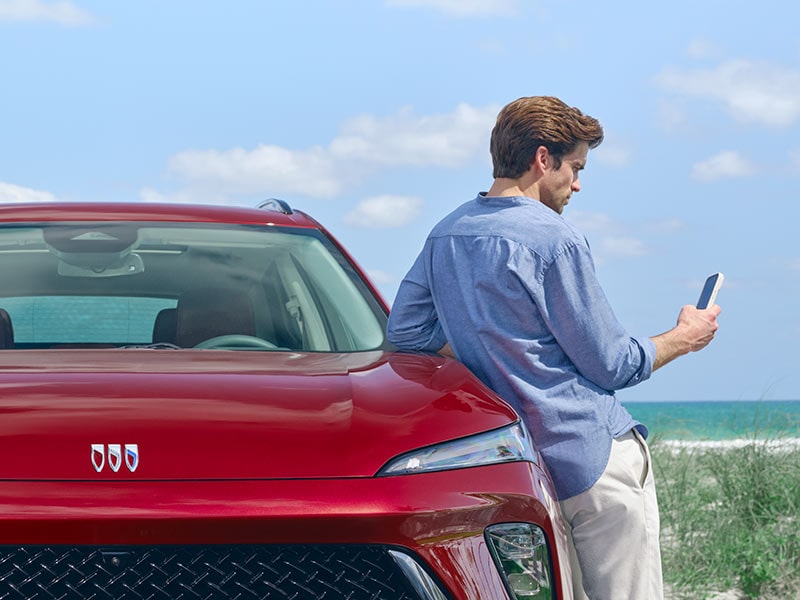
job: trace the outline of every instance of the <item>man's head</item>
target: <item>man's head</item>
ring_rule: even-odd
[[[493,175],[495,179],[500,178],[518,179],[529,169],[539,147],[545,147],[554,160],[553,169],[561,168],[561,159],[572,152],[582,141],[591,149],[596,147],[603,141],[603,130],[599,121],[566,104],[558,98],[546,96],[521,97],[501,109],[491,136],[490,148],[493,162]]]

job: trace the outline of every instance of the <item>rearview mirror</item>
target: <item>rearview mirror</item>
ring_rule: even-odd
[[[126,256],[120,257],[117,261],[109,263],[106,256],[100,255],[101,258],[94,263],[90,260],[86,260],[88,255],[82,255],[82,264],[73,264],[59,257],[58,270],[58,275],[69,277],[107,277],[132,275],[144,272],[144,265],[140,256],[135,253],[131,253]]]
[[[59,258],[58,274],[67,277],[108,277],[130,275],[144,272],[144,265],[141,257],[131,251],[138,238],[138,228],[127,225],[97,223],[99,224],[48,227],[44,229],[44,238],[49,250]]]

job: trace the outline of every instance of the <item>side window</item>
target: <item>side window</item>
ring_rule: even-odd
[[[148,344],[152,339],[153,327],[157,313],[164,308],[174,308],[177,300],[160,298],[76,296],[44,296],[34,297],[3,298],[0,302],[10,315],[14,329],[16,344],[94,343],[129,344]]]

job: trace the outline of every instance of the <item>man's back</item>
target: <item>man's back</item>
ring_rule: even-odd
[[[629,385],[648,375],[645,351],[617,322],[595,278],[589,248],[584,238],[558,214],[533,199],[522,197],[477,197],[443,219],[432,231],[421,254],[400,289],[389,323],[389,338],[400,347],[415,350],[436,350],[447,340],[458,358],[521,413],[552,472],[559,497],[568,497],[587,489],[599,476],[606,462],[612,437],[631,428],[635,423],[610,391]]]

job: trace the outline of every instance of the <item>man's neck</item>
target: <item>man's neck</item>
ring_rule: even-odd
[[[523,196],[538,199],[539,194],[536,182],[532,182],[528,177],[524,177],[518,179],[502,178],[495,179],[486,196],[497,197]]]

